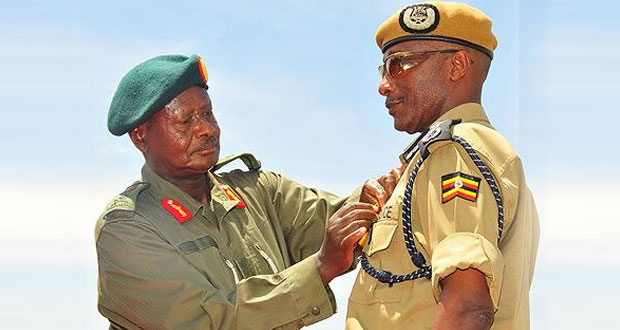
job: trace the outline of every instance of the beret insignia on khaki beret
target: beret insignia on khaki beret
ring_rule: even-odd
[[[439,23],[439,12],[437,8],[430,4],[417,4],[406,7],[402,10],[399,17],[399,25],[406,31],[412,33],[427,33],[435,29]]]
[[[497,45],[497,40],[492,31],[492,21],[487,15],[478,9],[463,3],[448,1],[427,1],[420,3],[412,4],[395,12],[378,27],[375,37],[375,41],[384,54],[389,47],[401,42],[415,40],[434,40],[458,44],[478,50],[492,58]]]

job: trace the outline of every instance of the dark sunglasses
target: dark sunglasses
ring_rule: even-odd
[[[379,74],[382,79],[385,77],[392,78],[401,74],[405,71],[411,69],[425,61],[435,54],[452,53],[460,51],[456,49],[446,49],[444,50],[438,50],[415,52],[397,52],[389,55],[383,60],[383,64],[378,67]]]

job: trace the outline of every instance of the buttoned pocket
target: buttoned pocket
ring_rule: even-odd
[[[394,219],[384,218],[377,221],[373,226],[371,239],[364,251],[367,255],[368,260],[371,265],[377,269],[392,271],[396,269],[400,269],[399,265],[400,262],[396,256],[392,254],[394,241],[400,242],[397,236],[398,227],[398,221]],[[350,297],[350,301],[359,304],[365,304],[395,302],[399,302],[401,297],[402,291],[379,281],[366,273],[362,268],[360,271]]]
[[[242,274],[242,278],[247,278],[252,276],[269,274],[273,273],[266,262],[263,257],[257,254],[251,253],[247,253],[243,256],[234,260]]]
[[[398,221],[391,219],[380,219],[373,225],[370,240],[368,247],[365,252],[366,252],[368,256],[371,256],[378,252],[382,251],[388,248],[398,227]]]
[[[219,288],[230,287],[234,287],[235,283],[231,272],[220,252],[217,242],[210,236],[204,236],[193,240],[183,242],[177,245],[177,249],[184,258],[189,262],[198,270],[206,276],[214,286]]]

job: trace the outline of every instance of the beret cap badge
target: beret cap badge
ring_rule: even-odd
[[[404,31],[412,33],[427,33],[435,29],[439,22],[439,12],[437,8],[430,4],[415,4],[417,5],[412,5],[405,8],[400,12],[399,22]]]

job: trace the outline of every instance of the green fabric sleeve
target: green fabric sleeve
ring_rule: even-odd
[[[340,208],[348,203],[359,201],[360,188],[356,189],[351,196],[343,198],[322,190],[306,187],[282,175],[271,172],[264,172],[262,178],[276,209],[277,215],[285,236],[292,263],[298,262],[317,252],[323,240],[327,220]]]

